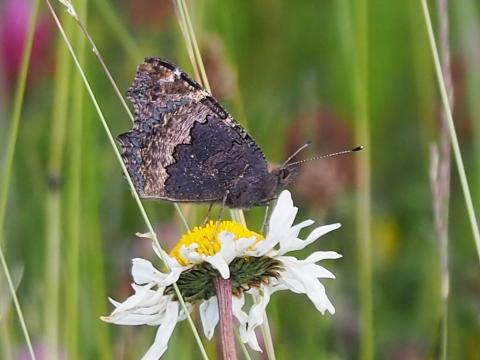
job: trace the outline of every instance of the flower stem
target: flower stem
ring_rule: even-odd
[[[223,357],[224,360],[236,360],[237,358],[235,345],[233,328],[232,307],[232,300],[231,279],[224,279],[218,276],[214,281],[215,288],[218,301],[218,306],[220,326],[220,333]]]

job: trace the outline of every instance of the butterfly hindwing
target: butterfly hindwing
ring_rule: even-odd
[[[241,178],[249,178],[260,172],[266,172],[266,164],[259,152],[254,150],[234,129],[215,116],[208,115],[205,123],[198,122],[194,124],[191,134],[191,143],[178,145],[174,151],[175,164],[166,168],[169,175],[166,181],[166,194],[171,198],[188,198],[200,201],[207,199],[214,199],[221,200],[227,191],[235,189]]]

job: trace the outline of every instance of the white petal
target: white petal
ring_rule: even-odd
[[[179,250],[180,255],[184,258],[189,262],[194,264],[202,262],[203,260],[202,256],[197,252],[198,244],[194,243],[193,243],[186,247],[183,244]]]
[[[220,242],[220,251],[219,251],[227,264],[231,264],[229,263],[237,256],[235,244],[235,235],[231,233],[226,231],[222,231],[219,235],[218,237]]]
[[[326,294],[325,289],[318,279],[319,275],[327,277],[333,276],[333,274],[327,270],[313,263],[306,263],[295,259],[284,257],[279,257],[284,265],[284,269],[279,280],[281,282],[291,290],[297,293],[305,293],[309,298],[318,310],[324,314],[327,309],[332,315],[336,311]]]
[[[320,237],[333,230],[337,229],[341,226],[339,223],[327,225],[318,227],[311,232],[307,239],[303,240],[296,238],[290,237],[281,242],[281,247],[278,253],[282,255],[289,251],[300,250],[302,249],[316,240]]]
[[[110,297],[108,297],[108,299],[112,305],[115,305],[113,306],[118,307],[121,303],[117,301]]]
[[[248,316],[242,309],[245,301],[243,292],[240,297],[234,296],[232,296],[232,313],[233,315],[238,321],[241,325],[246,323],[248,320]]]
[[[135,283],[140,284],[144,284],[154,282],[161,286],[167,286],[172,284],[177,281],[183,269],[177,266],[173,267],[169,273],[163,273],[159,271],[153,266],[151,262],[140,258],[136,258],[132,260],[133,265],[132,268],[132,275]]]
[[[162,321],[162,316],[158,314],[149,315],[143,314],[125,312],[116,313],[105,317],[101,317],[101,320],[111,323],[119,325],[153,325],[157,324]]]
[[[167,304],[171,301],[171,296],[166,296],[163,294],[164,288],[159,288],[156,290],[150,290],[154,283],[150,283],[146,285],[142,285],[132,284],[135,293],[128,298],[123,303],[112,301],[116,309],[108,316],[100,318],[104,321],[121,325],[140,325],[144,324],[151,325],[156,325],[162,322],[165,312]]]
[[[337,259],[342,257],[342,255],[334,251],[318,251],[311,254],[304,260],[302,261],[306,262],[315,263],[322,260],[329,259]]]
[[[238,256],[242,256],[246,254],[246,250],[252,246],[255,242],[256,240],[256,236],[252,236],[248,238],[240,238],[235,241],[236,252]]]
[[[144,284],[157,281],[159,271],[154,268],[150,261],[145,260],[140,258],[133,258],[132,261],[132,275],[135,283],[140,284]]]
[[[252,305],[249,312],[248,317],[247,331],[250,332],[255,330],[255,328],[262,324],[264,320],[264,313],[270,299],[270,292],[268,287],[264,286],[260,291],[258,296],[254,296],[254,297],[256,303]]]
[[[218,301],[215,295],[208,300],[201,303],[199,307],[201,321],[204,333],[206,337],[210,340],[213,336],[215,328],[219,320]]]
[[[283,254],[290,251],[291,246],[299,242],[303,244],[303,240],[298,239],[299,234],[302,229],[313,224],[315,222],[312,220],[306,220],[290,228],[282,233],[277,235],[279,244],[279,249],[277,253],[279,254]]]
[[[189,263],[193,264],[197,264],[203,262],[203,257],[195,251],[186,250],[183,254],[181,250],[180,252],[181,256],[185,258]]]
[[[235,317],[239,323],[239,334],[242,342],[248,344],[254,351],[258,351],[263,352],[259,345],[256,336],[255,331],[248,332],[246,329],[248,320],[248,316],[242,309],[245,301],[243,293],[240,297],[232,296],[232,312]]]
[[[288,190],[283,190],[280,195],[277,202],[272,212],[269,223],[270,229],[275,229],[279,227],[291,227],[292,224],[298,210],[298,208],[294,207],[291,195]]]
[[[170,268],[170,272],[168,273],[161,273],[160,271],[161,276],[158,282],[159,287],[160,286],[167,286],[172,284],[176,282],[179,278],[185,267],[177,266],[175,266]]]
[[[137,284],[132,284],[133,290],[134,288],[135,293],[129,297],[123,302],[118,305],[115,311],[119,311],[128,310],[135,307],[140,306],[145,301],[152,297],[156,292],[150,289],[155,285],[151,283],[143,286],[135,285]]]
[[[313,252],[310,256],[303,260],[299,260],[294,257],[288,256],[280,256],[276,258],[283,263],[285,267],[293,269],[298,272],[302,272],[310,275],[316,278],[335,278],[334,274],[320,265],[314,263],[324,259],[336,259],[341,257],[341,255],[335,252],[331,251],[321,251],[317,252]]]
[[[166,311],[166,315],[163,322],[159,328],[156,335],[154,342],[151,346],[147,352],[142,358],[144,360],[156,360],[160,358],[167,349],[168,343],[177,322],[178,316],[178,303],[173,301],[168,304]]]
[[[242,341],[244,343],[248,344],[251,349],[255,351],[262,352],[263,352],[260,346],[259,346],[255,331],[246,331],[245,326],[241,326],[239,329],[239,334]]]
[[[255,250],[254,256],[262,256],[274,248],[285,234],[289,232],[299,208],[294,207],[290,192],[287,190],[283,190],[280,195],[277,202],[272,212],[269,223],[269,232],[264,240],[258,244]]]
[[[218,270],[223,279],[228,279],[230,276],[229,267],[227,263],[220,252],[218,252],[213,256],[209,256],[204,258],[204,262],[205,261],[211,264],[214,268]]]
[[[255,304],[251,307],[248,315],[248,319],[246,324],[242,324],[240,321],[239,331],[242,342],[247,343],[252,350],[257,351],[262,351],[259,345],[256,337],[255,330],[258,326],[262,324],[264,320],[264,313],[270,299],[270,291],[268,287],[263,287],[260,291],[251,290],[257,294],[253,296],[254,298]],[[242,318],[241,314],[239,318]]]

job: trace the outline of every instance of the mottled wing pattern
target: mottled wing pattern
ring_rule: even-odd
[[[215,199],[219,202],[225,196],[227,190],[234,192],[238,190],[242,178],[256,179],[263,179],[263,174],[267,174],[266,162],[261,153],[250,146],[248,142],[232,127],[225,123],[220,117],[208,114],[206,122],[196,122],[191,132],[191,140],[189,144],[182,144],[177,146],[174,153],[175,163],[167,168],[169,176],[166,181],[165,194],[170,198],[183,199],[187,198],[191,201],[205,201],[205,199]],[[230,196],[225,200],[228,207],[237,207],[242,204],[230,203]],[[248,187],[242,191],[248,192]]]
[[[127,93],[134,106],[135,118],[133,129],[119,136],[118,139],[123,148],[122,156],[139,196],[143,198],[155,198],[176,201],[220,201],[228,188],[242,173],[243,169],[251,169],[249,162],[256,162],[266,173],[267,164],[261,151],[253,140],[235,120],[220,106],[216,100],[197,83],[172,64],[159,58],[147,58],[143,64],[139,65],[135,78]],[[227,159],[233,159],[241,153],[245,166],[231,170]],[[222,154],[227,156],[224,160],[219,160]]]

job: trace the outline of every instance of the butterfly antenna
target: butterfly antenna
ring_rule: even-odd
[[[299,153],[305,149],[309,146],[310,146],[312,142],[310,141],[308,141],[298,149],[291,155],[287,158],[287,160],[283,163],[281,167],[283,168],[284,167]]]
[[[333,153],[325,155],[313,157],[305,160],[298,161],[288,164],[289,167],[297,165],[316,160],[323,159],[340,155],[347,154],[353,152],[361,151],[363,148],[363,146],[357,146],[355,148],[338,152]]]

